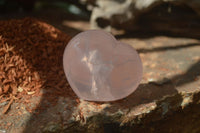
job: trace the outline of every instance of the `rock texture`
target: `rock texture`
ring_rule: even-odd
[[[91,0],[81,0],[83,1],[94,8],[92,8],[92,13],[91,20],[92,28],[104,28],[109,30],[111,27],[129,30],[133,30],[137,29],[138,24],[141,23],[139,20],[144,17],[144,14],[151,12],[150,15],[153,15],[154,20],[156,16],[156,21],[157,21],[164,19],[171,19],[175,18],[172,16],[179,16],[177,19],[179,23],[180,21],[180,15],[179,12],[182,12],[185,16],[189,16],[187,20],[193,20],[190,16],[194,16],[195,12],[199,18],[200,12],[200,1],[198,0],[193,0],[189,1],[183,0],[93,0],[91,3]],[[155,10],[155,9],[159,9],[158,11],[152,12],[151,13],[152,9]],[[151,19],[146,20],[153,24],[155,22],[150,22],[152,18],[151,16]],[[187,14],[190,13],[190,15]],[[187,11],[190,10],[189,12]],[[167,25],[166,23],[165,26]]]
[[[64,132],[69,133],[80,132],[87,133],[130,133],[134,132],[145,133],[200,133],[200,115],[200,56],[199,52],[200,46],[200,41],[196,39],[176,37],[156,36],[144,36],[146,37],[136,35],[138,37],[130,38],[121,38],[120,41],[127,43],[134,47],[139,53],[143,63],[144,76],[141,83],[136,91],[127,98],[114,102],[89,102],[80,100],[76,97],[67,84],[63,71],[61,63],[56,63],[57,68],[52,70],[53,74],[49,74],[49,70],[42,69],[40,76],[45,75],[41,78],[45,81],[44,86],[39,88],[41,95],[29,95],[29,97],[21,97],[21,100],[15,101],[11,106],[6,115],[0,114],[0,133],[54,133]],[[59,38],[67,35],[62,32],[60,32],[51,26],[40,22],[40,26],[35,29],[45,29],[49,32],[37,32],[31,40],[35,40],[39,43],[38,48],[42,47],[46,49],[49,45],[57,50],[50,51],[51,55],[55,55],[55,52],[62,53],[67,42],[66,38]],[[54,57],[59,59],[62,62],[62,56],[53,56],[50,61],[48,57],[40,54],[34,55],[36,57],[45,57],[44,60],[36,60],[42,62],[46,62],[48,68],[55,62]],[[26,30],[23,26],[23,30],[15,30],[20,36],[19,32],[25,33],[30,32],[28,35],[32,35],[33,30]],[[0,113],[8,103],[8,101],[0,103]],[[8,43],[8,46],[25,41],[20,37],[17,43]],[[34,62],[31,63],[29,58],[22,58],[25,60],[30,61],[29,67],[34,66]],[[61,79],[65,81],[66,85],[59,85]],[[17,45],[18,47],[23,46],[28,46],[25,48],[30,48],[29,42],[27,45]],[[41,65],[36,71],[40,70],[46,66]],[[33,50],[37,53],[45,53],[38,50]],[[79,25],[81,22],[74,21],[73,23]],[[34,26],[30,23],[26,23],[27,25]],[[64,47],[59,48],[55,48],[61,45]],[[10,31],[13,28],[5,28]],[[59,33],[57,37],[55,37],[55,33]],[[48,35],[48,39],[43,38]],[[10,35],[5,38],[9,39]],[[48,16],[52,16],[51,12]],[[41,17],[41,13],[37,16]],[[5,23],[7,25],[13,23]],[[31,45],[33,49],[35,45]],[[13,54],[9,53],[10,57]],[[52,28],[46,28],[50,26]],[[53,19],[52,17],[47,17]]]

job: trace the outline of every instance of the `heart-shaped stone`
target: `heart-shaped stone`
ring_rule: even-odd
[[[65,49],[63,58],[64,70],[69,83],[76,94],[82,99],[92,101],[112,101],[120,99],[125,97],[129,95],[134,91],[135,91],[140,82],[142,78],[142,63],[138,54],[130,45],[122,43],[118,41],[110,34],[106,32],[99,30],[91,30],[82,32],[77,35],[72,39],[70,41]]]

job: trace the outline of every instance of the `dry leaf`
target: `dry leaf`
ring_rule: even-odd
[[[0,86],[0,95],[2,95],[3,94],[3,90]]]
[[[4,93],[7,93],[9,90],[10,86],[8,85],[6,85],[6,87],[5,85],[3,89]]]
[[[18,88],[18,92],[22,92],[23,90],[24,89],[19,86]]]
[[[11,85],[12,90],[12,94],[15,95],[16,95],[18,90],[17,91],[17,86],[14,84]]]
[[[11,98],[11,99],[8,104],[9,105],[6,105],[2,113],[5,114],[6,114],[11,105],[13,101],[13,98]]]
[[[28,95],[31,95],[35,93],[35,91],[30,91],[32,92],[27,92]]]

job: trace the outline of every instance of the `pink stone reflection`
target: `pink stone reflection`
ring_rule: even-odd
[[[82,99],[92,101],[112,101],[120,99],[125,97],[129,95],[134,91],[135,91],[140,82],[142,78],[142,63],[138,54],[130,45],[125,44],[118,41],[110,34],[106,32],[99,30],[91,30],[80,33],[73,38],[68,44],[65,50],[63,60],[64,66],[64,70],[69,83],[76,94]]]

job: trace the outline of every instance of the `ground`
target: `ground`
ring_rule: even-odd
[[[191,132],[196,133],[200,132],[199,124],[200,110],[200,40],[197,38],[179,36],[175,37],[169,35],[167,36],[160,34],[139,33],[125,33],[113,30],[113,34],[121,41],[129,44],[137,50],[143,62],[143,78],[137,90],[126,98],[113,102],[90,102],[79,99],[74,95],[72,91],[69,92],[70,96],[62,95],[55,96],[45,95],[46,90],[41,89],[41,95],[33,96],[26,102],[14,102],[6,114],[1,113],[4,108],[8,103],[4,102],[0,104],[0,133],[25,132],[23,133],[48,132],[87,132],[112,133],[121,132],[119,133],[136,132],[144,133],[155,132],[157,133],[164,132],[180,133],[179,132],[187,133]],[[90,28],[88,20],[70,17],[58,12],[56,13],[48,10],[39,13],[29,14],[2,15],[1,19],[7,19],[15,17],[20,18],[30,15],[46,22],[71,36]],[[56,102],[50,104],[49,97],[53,97]],[[65,90],[69,91],[70,88]],[[54,89],[58,88],[50,88]]]

